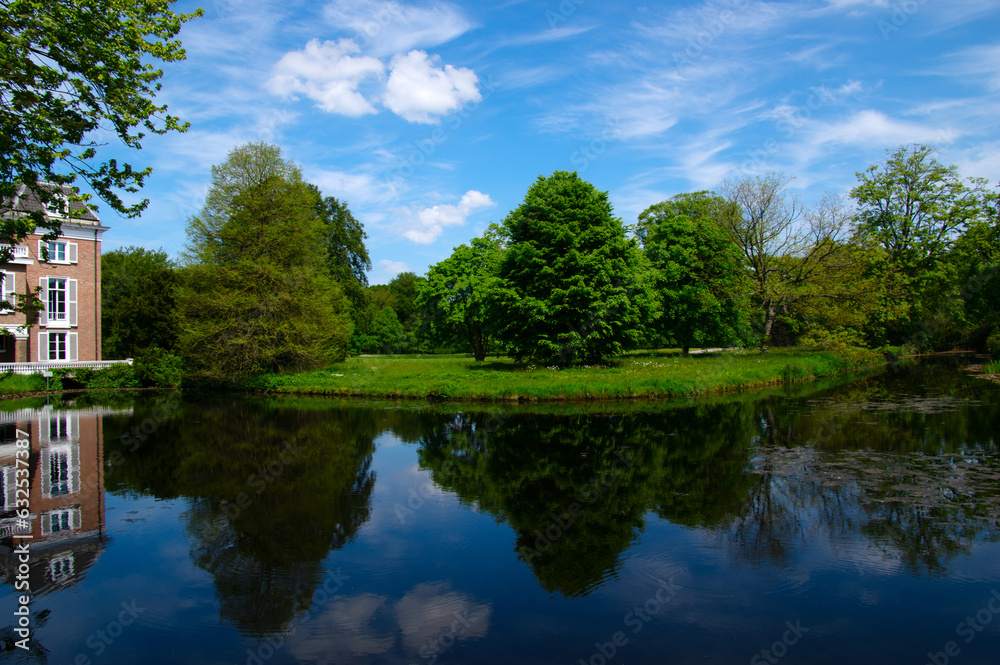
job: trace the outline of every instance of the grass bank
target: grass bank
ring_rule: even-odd
[[[477,363],[469,356],[359,356],[323,370],[291,375],[266,375],[245,383],[240,388],[277,393],[330,395],[348,397],[434,399],[472,401],[541,401],[630,399],[703,395],[820,378],[883,363],[883,358],[877,352],[841,354],[824,349],[773,349],[763,354],[756,351],[730,351],[683,356],[677,350],[635,353],[600,366],[542,367],[499,358]]]

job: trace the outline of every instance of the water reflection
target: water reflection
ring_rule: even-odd
[[[178,405],[167,419],[139,406],[134,418],[119,423],[107,448],[122,461],[108,469],[108,485],[161,498],[187,497],[190,507],[183,515],[195,565],[213,575],[221,616],[252,636],[282,631],[296,614],[308,608],[322,576],[322,559],[351,540],[368,517],[375,474],[370,467],[375,433],[349,418],[351,414],[301,410],[259,401],[200,401]],[[135,433],[133,422],[162,421],[145,439]]]
[[[438,484],[510,524],[517,534],[514,548],[545,589],[569,596],[583,595],[617,574],[622,556],[643,530],[648,510],[676,524],[713,532],[735,562],[786,567],[819,537],[847,550],[861,537],[883,556],[902,562],[911,572],[945,573],[949,559],[970,551],[975,542],[1000,538],[1000,464],[995,437],[1000,414],[996,391],[947,368],[922,366],[917,376],[875,377],[807,398],[768,397],[614,415],[566,415],[459,413],[421,439],[420,459]]]
[[[37,596],[68,588],[80,582],[105,549],[105,515],[103,465],[103,417],[112,413],[129,413],[105,408],[74,409],[71,403],[58,408],[47,406],[0,413],[0,466],[2,505],[0,532],[4,545],[0,550],[0,562],[6,583],[14,585],[17,563],[12,550],[19,543],[29,543],[31,550],[29,587]],[[30,515],[25,522],[16,513],[19,499],[26,500]],[[19,468],[27,474],[18,476]],[[19,484],[19,478],[29,482]]]

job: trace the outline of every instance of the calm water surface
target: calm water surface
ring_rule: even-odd
[[[2,661],[59,663],[425,663],[765,663],[996,664],[1000,655],[1000,390],[946,362],[904,367],[838,387],[809,386],[754,396],[655,405],[525,408],[366,404],[307,399],[246,399],[191,394],[94,397],[0,404],[4,507],[0,559],[6,584],[1,606]],[[18,439],[30,441],[30,526],[16,522]],[[18,579],[30,585],[31,649],[17,648]],[[12,548],[29,543],[27,575]]]

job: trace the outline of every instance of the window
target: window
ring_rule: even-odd
[[[49,490],[48,497],[52,498],[66,495],[71,493],[70,472],[70,449],[50,449],[49,458]]]
[[[47,315],[48,321],[58,321],[63,322],[67,320],[67,287],[65,278],[48,278],[47,292],[48,298]],[[50,358],[54,359],[50,354]]]
[[[48,421],[49,433],[49,441],[67,440],[71,440],[70,429],[69,415],[65,416],[55,415]]]
[[[48,360],[68,360],[67,345],[67,333],[49,333],[48,338]]]
[[[78,262],[78,244],[62,240],[46,241],[38,240],[38,260],[46,260],[50,263],[65,264],[74,264]]]
[[[48,215],[65,217],[68,213],[69,205],[68,199],[65,195],[57,193],[53,193],[51,198],[46,202],[45,207],[46,212]]]
[[[52,558],[49,563],[49,571],[52,582],[58,583],[73,576],[75,565],[75,559],[74,555],[71,551]]]
[[[70,507],[57,509],[45,512],[41,516],[41,533],[43,536],[75,530],[81,529],[81,511],[79,507]]]
[[[66,243],[53,241],[48,243],[48,260],[51,261],[66,262]]]
[[[5,308],[1,313],[11,313],[11,309],[6,309],[8,306],[12,308],[15,304],[16,288],[16,273],[4,270],[0,270],[0,274],[3,280],[2,285],[2,291],[0,291],[0,299],[6,301]]]

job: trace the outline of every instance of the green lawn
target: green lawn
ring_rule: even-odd
[[[350,396],[491,401],[641,398],[709,394],[794,381],[810,380],[882,363],[881,355],[874,353],[856,355],[850,358],[829,351],[814,349],[773,349],[764,354],[754,351],[730,351],[683,357],[680,352],[669,350],[635,353],[598,366],[583,366],[564,368],[536,366],[495,358],[479,363],[464,355],[359,356],[323,370],[292,375],[261,377],[246,384],[247,388],[284,393]]]

